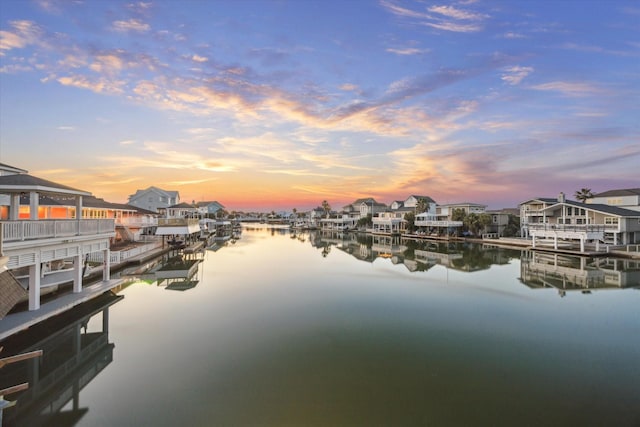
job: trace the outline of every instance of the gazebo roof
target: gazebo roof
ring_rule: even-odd
[[[0,176],[0,193],[18,193],[35,191],[39,193],[75,195],[82,196],[91,196],[90,192],[84,191],[26,174],[15,174]]]

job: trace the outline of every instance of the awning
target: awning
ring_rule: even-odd
[[[155,235],[187,235],[200,232],[200,227],[196,224],[194,225],[189,225],[167,226],[159,226],[156,230]]]

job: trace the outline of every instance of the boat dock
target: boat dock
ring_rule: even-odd
[[[122,284],[123,279],[115,279],[111,280],[103,281],[83,287],[82,291],[77,293],[68,293],[46,303],[42,304],[38,310],[28,311],[23,311],[7,315],[0,322],[0,341],[31,326],[67,311],[80,304],[89,300]]]

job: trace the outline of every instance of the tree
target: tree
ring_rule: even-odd
[[[592,193],[591,189],[587,188],[583,188],[577,191],[576,191],[574,195],[576,199],[577,200],[583,203],[585,203],[587,199],[594,197],[593,193]]]
[[[424,198],[419,198],[416,205],[416,214],[425,212],[428,210],[429,206],[427,202]]]
[[[322,208],[325,213],[325,217],[328,218],[329,216],[329,212],[331,211],[331,207],[329,203],[325,200],[322,203]]]
[[[367,216],[359,219],[358,218],[357,225],[359,228],[373,225],[372,219],[372,215],[371,214],[367,214]]]
[[[414,212],[407,212],[404,217],[404,218],[407,222],[406,230],[410,233],[414,233],[416,229],[415,222],[416,216]]]

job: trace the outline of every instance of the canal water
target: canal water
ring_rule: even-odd
[[[247,227],[238,240],[219,241],[202,254],[148,265],[149,272],[124,272],[130,284],[117,292],[100,298],[58,322],[6,341],[9,348],[42,348],[46,354],[38,361],[26,361],[0,370],[5,382],[31,380],[30,393],[15,394],[17,405],[4,411],[5,426],[404,426],[640,426],[640,262],[627,260],[580,258],[468,244],[418,241],[350,234],[294,233],[286,229]]]

